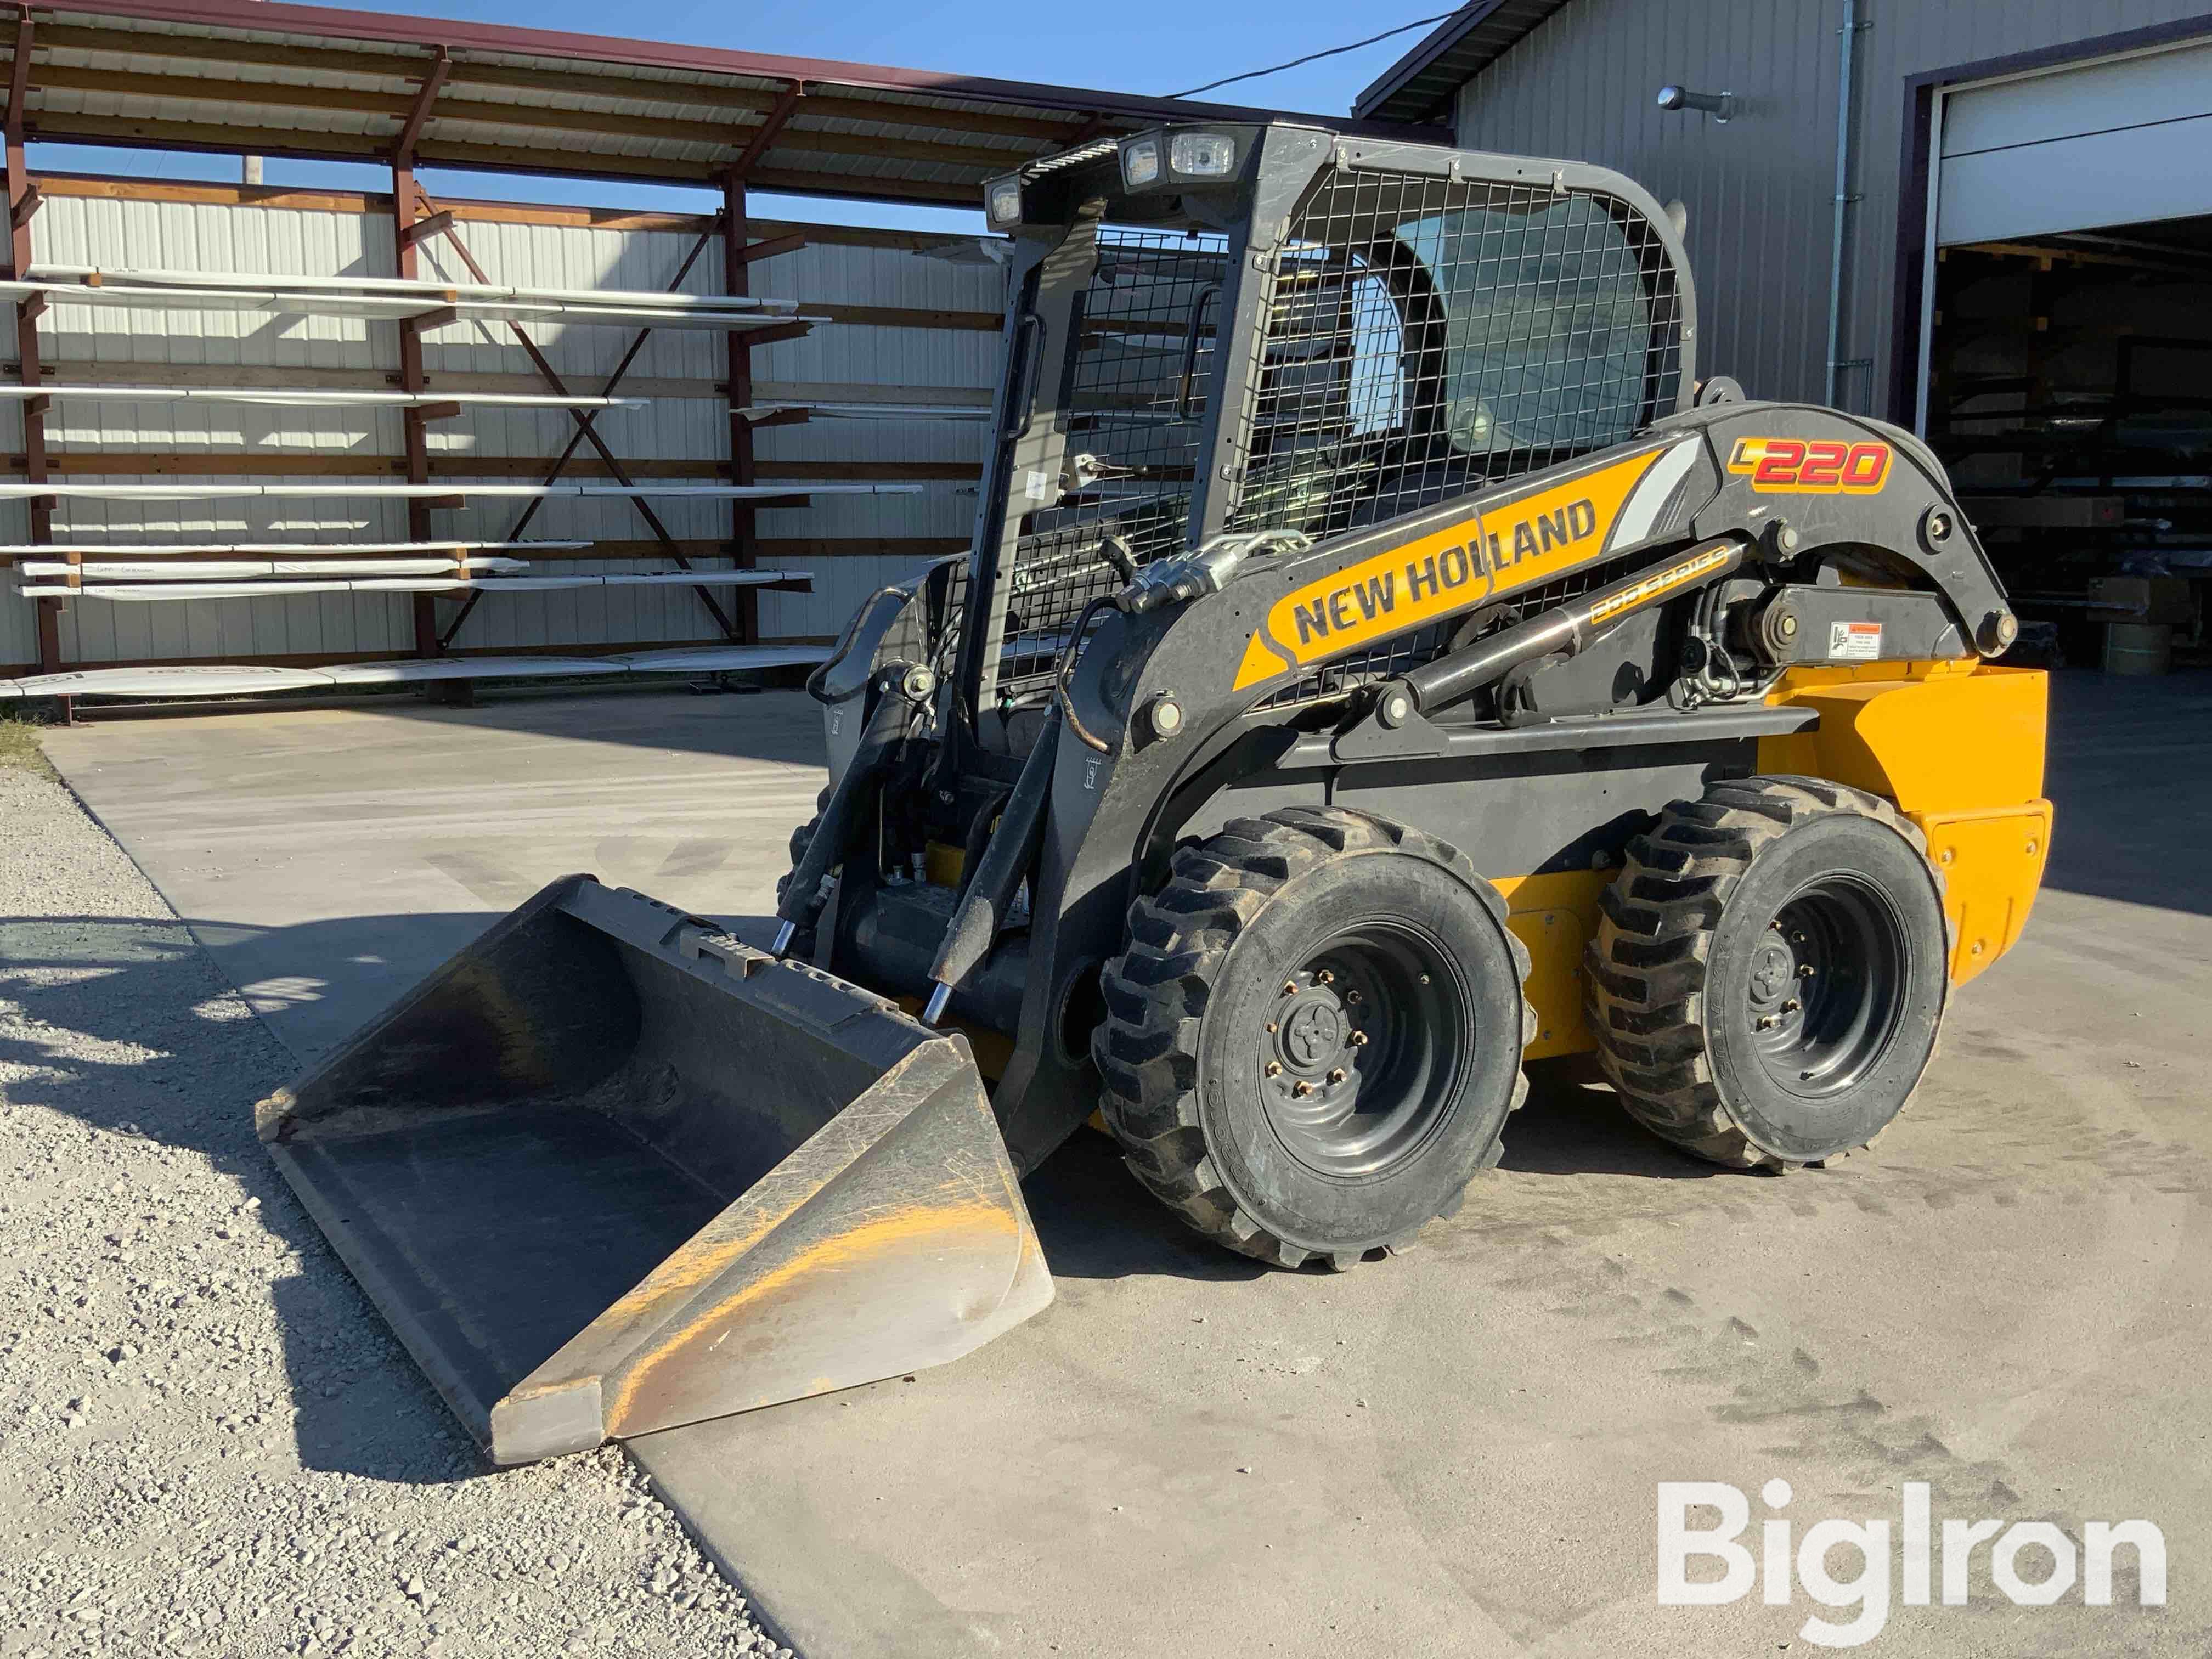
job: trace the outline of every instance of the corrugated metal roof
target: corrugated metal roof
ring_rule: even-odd
[[[1562,8],[1568,0],[1470,0],[1358,94],[1352,106],[1356,118],[1405,123],[1432,122],[1445,115],[1459,88]]]
[[[1279,119],[1277,112],[1092,90],[252,0],[131,0],[30,9],[25,104],[32,138],[349,160],[389,160],[412,120],[417,162],[515,172],[603,175],[697,184],[714,184],[749,155],[748,182],[764,190],[971,205],[986,178],[1087,137],[1169,119]],[[1387,124],[1310,115],[1294,118],[1385,136],[1426,136]],[[417,110],[442,61],[442,76],[423,113]]]

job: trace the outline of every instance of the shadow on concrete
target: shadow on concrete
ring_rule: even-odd
[[[2191,671],[2156,678],[2127,678],[2081,670],[2053,674],[2045,793],[2057,807],[2046,886],[2124,902],[2212,915],[2212,866],[2201,857],[2189,827],[2212,823],[2212,672]]]
[[[1080,1129],[1024,1182],[1024,1194],[1050,1268],[1056,1277],[1101,1279],[1153,1276],[1207,1280],[1249,1280],[1272,1270],[1197,1236],[1141,1187],[1124,1166],[1118,1146],[1109,1137],[1086,1127]]]
[[[1079,1130],[1024,1182],[1024,1193],[1052,1270],[1059,1278],[1099,1279],[1159,1276],[1208,1280],[1249,1279],[1273,1270],[1231,1253],[1188,1231],[1130,1176],[1112,1139],[1086,1127]],[[1577,1060],[1532,1065],[1530,1098],[1508,1122],[1498,1176],[1481,1179],[1628,1175],[1670,1182],[1745,1177],[1674,1150],[1633,1123],[1607,1085],[1589,1080],[1589,1067]]]
[[[1743,1177],[1674,1148],[1636,1124],[1585,1056],[1530,1062],[1530,1094],[1526,1103],[1506,1123],[1500,1172],[1546,1177],[1628,1175],[1668,1181],[1702,1180],[1724,1175]]]
[[[751,694],[700,695],[672,684],[647,690],[489,693],[465,706],[449,704],[410,692],[346,703],[351,711],[430,724],[461,726],[519,735],[813,766],[823,762],[823,738],[821,708],[801,690],[770,690]]]
[[[6,997],[23,1009],[28,1037],[0,1037],[0,1060],[23,1068],[7,1085],[8,1103],[64,1112],[97,1133],[136,1137],[199,1154],[258,1206],[247,1212],[226,1204],[176,1222],[204,1229],[212,1249],[188,1255],[186,1288],[266,1271],[271,1256],[245,1246],[258,1229],[283,1247],[269,1285],[296,1417],[290,1427],[304,1467],[406,1484],[438,1485],[489,1471],[469,1439],[389,1336],[260,1146],[253,1125],[253,1102],[292,1079],[295,1066],[257,1024],[238,1017],[236,1000],[183,929],[166,918],[60,916],[0,918],[0,962]]]

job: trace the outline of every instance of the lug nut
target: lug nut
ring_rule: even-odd
[[[1265,1075],[1272,1078],[1279,1074],[1282,1069],[1281,1065],[1278,1062],[1271,1060],[1265,1063],[1263,1069]]]
[[[1296,995],[1300,988],[1294,981],[1286,981],[1282,987],[1280,994],[1286,997]]]
[[[1370,1040],[1368,1034],[1361,1030],[1355,1030],[1351,1034],[1350,1042],[1355,1047],[1366,1046]]]
[[[1269,1034],[1276,1034],[1279,1030],[1279,1023],[1272,1020],[1266,1023],[1265,1030]]]
[[[1762,1030],[1770,1029],[1774,1025],[1775,1022],[1771,1017],[1765,1016],[1759,1016],[1756,1022],[1756,1029]]]
[[[1301,1079],[1294,1085],[1292,1091],[1295,1097],[1303,1097],[1310,1095],[1313,1091],[1313,1085],[1309,1082]]]
[[[1798,968],[1797,972],[1799,978],[1809,979],[1815,976],[1815,969],[1810,964],[1802,964]]]
[[[1331,1084],[1341,1084],[1346,1080],[1348,1074],[1344,1067],[1338,1067],[1331,1070],[1327,1075],[1327,1081]]]
[[[1800,1002],[1796,999],[1788,999],[1782,1003],[1781,1007],[1783,1012],[1795,1012],[1799,1011],[1801,1007]]]
[[[1316,976],[1319,982],[1324,984],[1332,984],[1335,979],[1333,971],[1323,968]]]
[[[1362,994],[1358,989],[1354,988],[1347,991],[1345,996],[1346,1002],[1351,1006],[1358,1006],[1363,1000]],[[2029,851],[2033,850],[2032,844]]]

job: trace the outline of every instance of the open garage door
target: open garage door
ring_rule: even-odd
[[[2203,621],[2212,584],[2212,40],[1957,88],[1942,98],[1925,314],[1923,430],[1948,465],[2024,620],[2021,647],[2044,660],[2100,664],[2112,672],[2150,674],[2212,659]]]
[[[2109,59],[1952,92],[1944,99],[1936,229],[1939,246],[2212,214],[2212,40],[2179,48]]]

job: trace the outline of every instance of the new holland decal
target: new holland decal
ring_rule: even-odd
[[[1882,489],[1891,467],[1893,452],[1888,444],[1876,441],[1851,442],[1748,436],[1737,439],[1727,464],[1730,474],[1749,477],[1753,492],[1802,494],[1873,494]]]
[[[1232,689],[1243,690],[1292,668],[1307,666],[1555,577],[1601,556],[1613,543],[1616,526],[1632,531],[1616,538],[1624,545],[1646,535],[1662,501],[1638,501],[1635,526],[1622,526],[1624,505],[1649,475],[1660,498],[1670,492],[1692,454],[1692,445],[1680,444],[1643,452],[1528,494],[1494,502],[1485,513],[1310,582],[1274,603],[1249,641]]]

